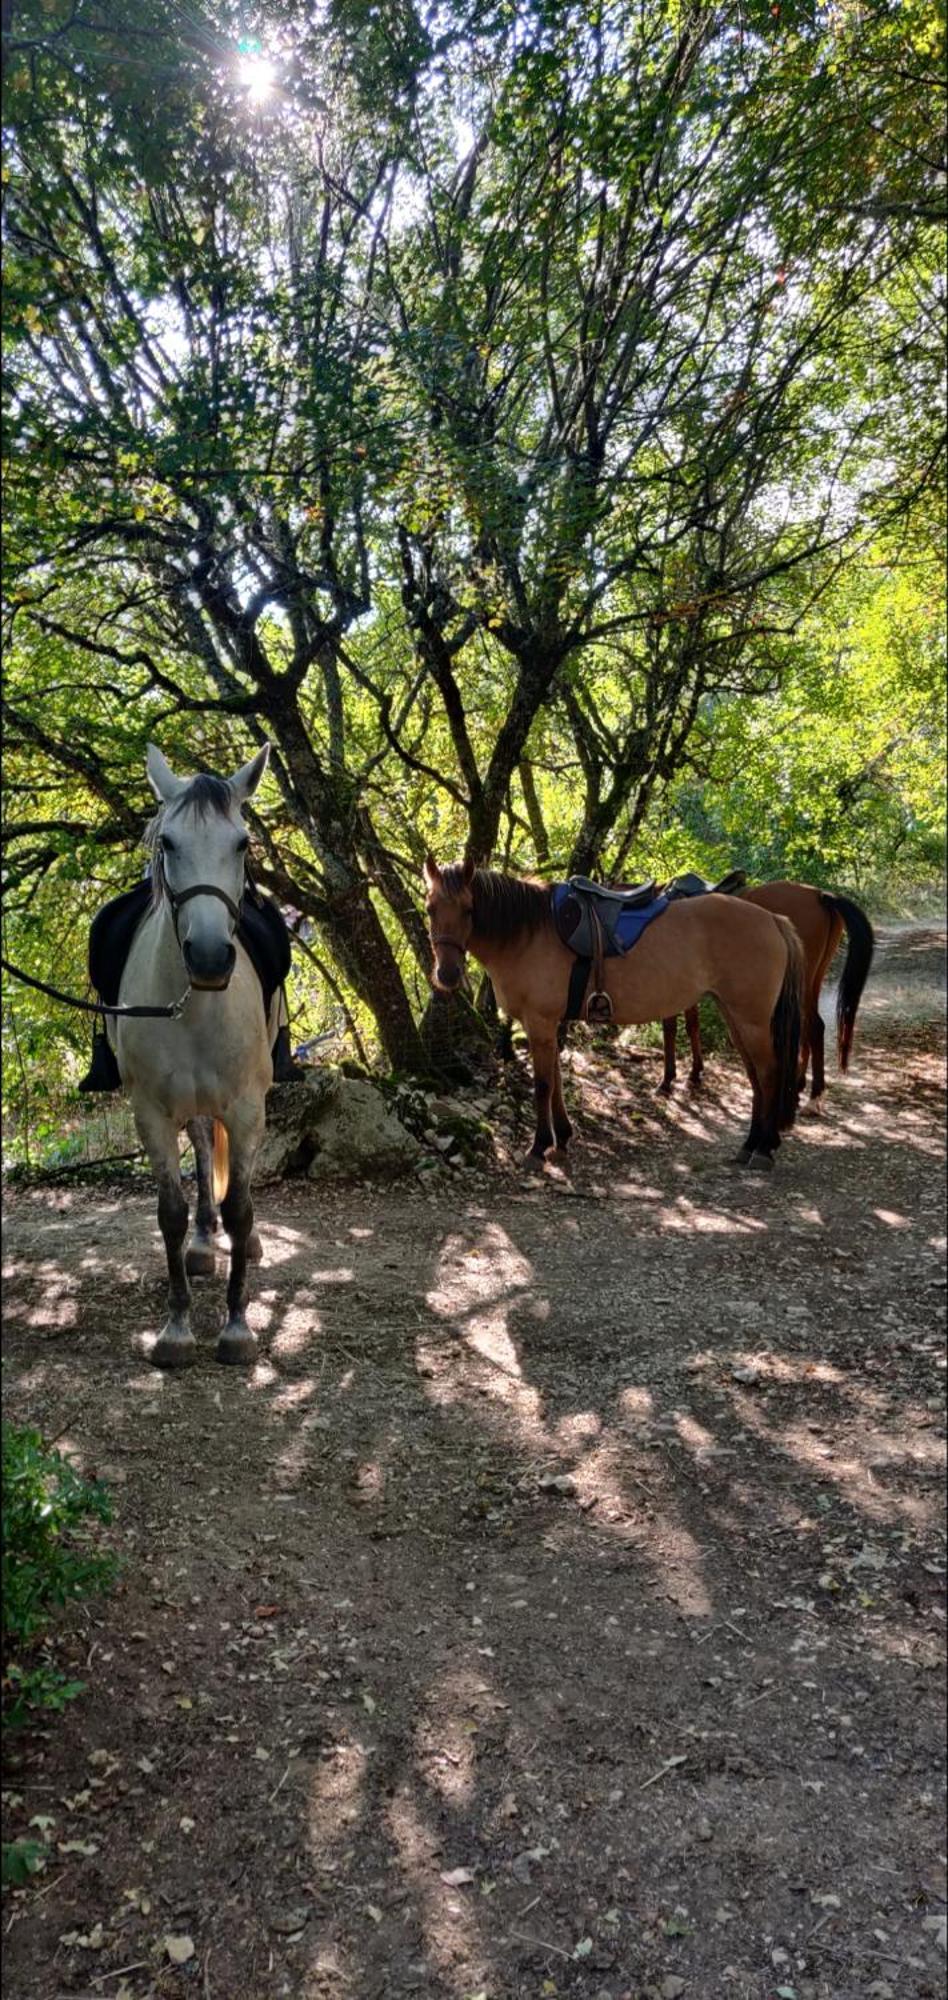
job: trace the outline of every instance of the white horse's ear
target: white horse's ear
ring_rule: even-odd
[[[188,781],[175,775],[157,746],[149,742],[146,754],[146,770],[149,782],[159,802],[169,806],[186,788]]]
[[[269,742],[265,742],[260,751],[229,780],[229,786],[236,804],[240,807],[253,796],[262,778],[267,765],[270,751]]]
[[[429,850],[425,857],[423,865],[423,874],[426,885],[430,890],[440,887],[442,882],[442,874],[433,855]]]

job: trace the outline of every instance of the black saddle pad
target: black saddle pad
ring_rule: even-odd
[[[122,975],[136,930],[152,904],[152,887],[146,879],[105,905],[92,921],[89,944],[89,973],[92,984],[106,1005],[117,1005]],[[290,937],[278,906],[269,897],[244,895],[237,935],[254,966],[261,985],[265,1009],[268,1013],[272,998],[288,975],[291,959]]]
[[[665,892],[671,901],[711,893],[729,895],[737,893],[745,887],[748,873],[740,868],[731,871],[716,884],[693,872],[687,872],[675,878],[667,884]]]

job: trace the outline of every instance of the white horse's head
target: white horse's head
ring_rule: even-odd
[[[157,884],[170,905],[187,973],[193,987],[222,989],[228,985],[237,958],[233,942],[244,888],[245,855],[250,840],[241,809],[258,787],[269,757],[268,743],[228,781],[202,773],[187,780],[174,774],[159,750],[149,743],[146,764],[149,781],[162,809],[155,822],[153,867]]]

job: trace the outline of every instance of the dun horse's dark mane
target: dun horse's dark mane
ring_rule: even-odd
[[[162,825],[168,812],[192,808],[202,820],[214,813],[227,818],[233,806],[233,796],[229,783],[210,773],[198,773],[188,784],[184,792],[173,801],[173,806],[161,805],[144,830],[143,843],[151,856],[151,879],[153,904],[158,905],[163,901],[165,892],[163,857],[159,836]]]
[[[472,884],[474,931],[484,938],[502,942],[512,939],[523,932],[532,933],[552,922],[550,885],[537,880],[520,878],[492,870],[477,869]],[[464,885],[462,865],[454,865],[443,869],[443,881],[450,896],[462,894]]]

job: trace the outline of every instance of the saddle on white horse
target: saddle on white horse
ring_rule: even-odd
[[[105,905],[94,917],[90,930],[88,960],[90,981],[104,1004],[111,1007],[118,1003],[121,980],[135,934],[152,903],[152,885],[147,878]],[[259,979],[265,1016],[277,991],[282,989],[291,966],[290,934],[277,904],[254,888],[243,895],[236,936],[249,956]],[[115,1055],[104,1031],[94,1033],[92,1061],[88,1073],[77,1086],[80,1092],[109,1092],[121,1089],[121,1079]],[[279,1026],[273,1048],[274,1082],[298,1081],[306,1072],[292,1060],[287,1024]]]

